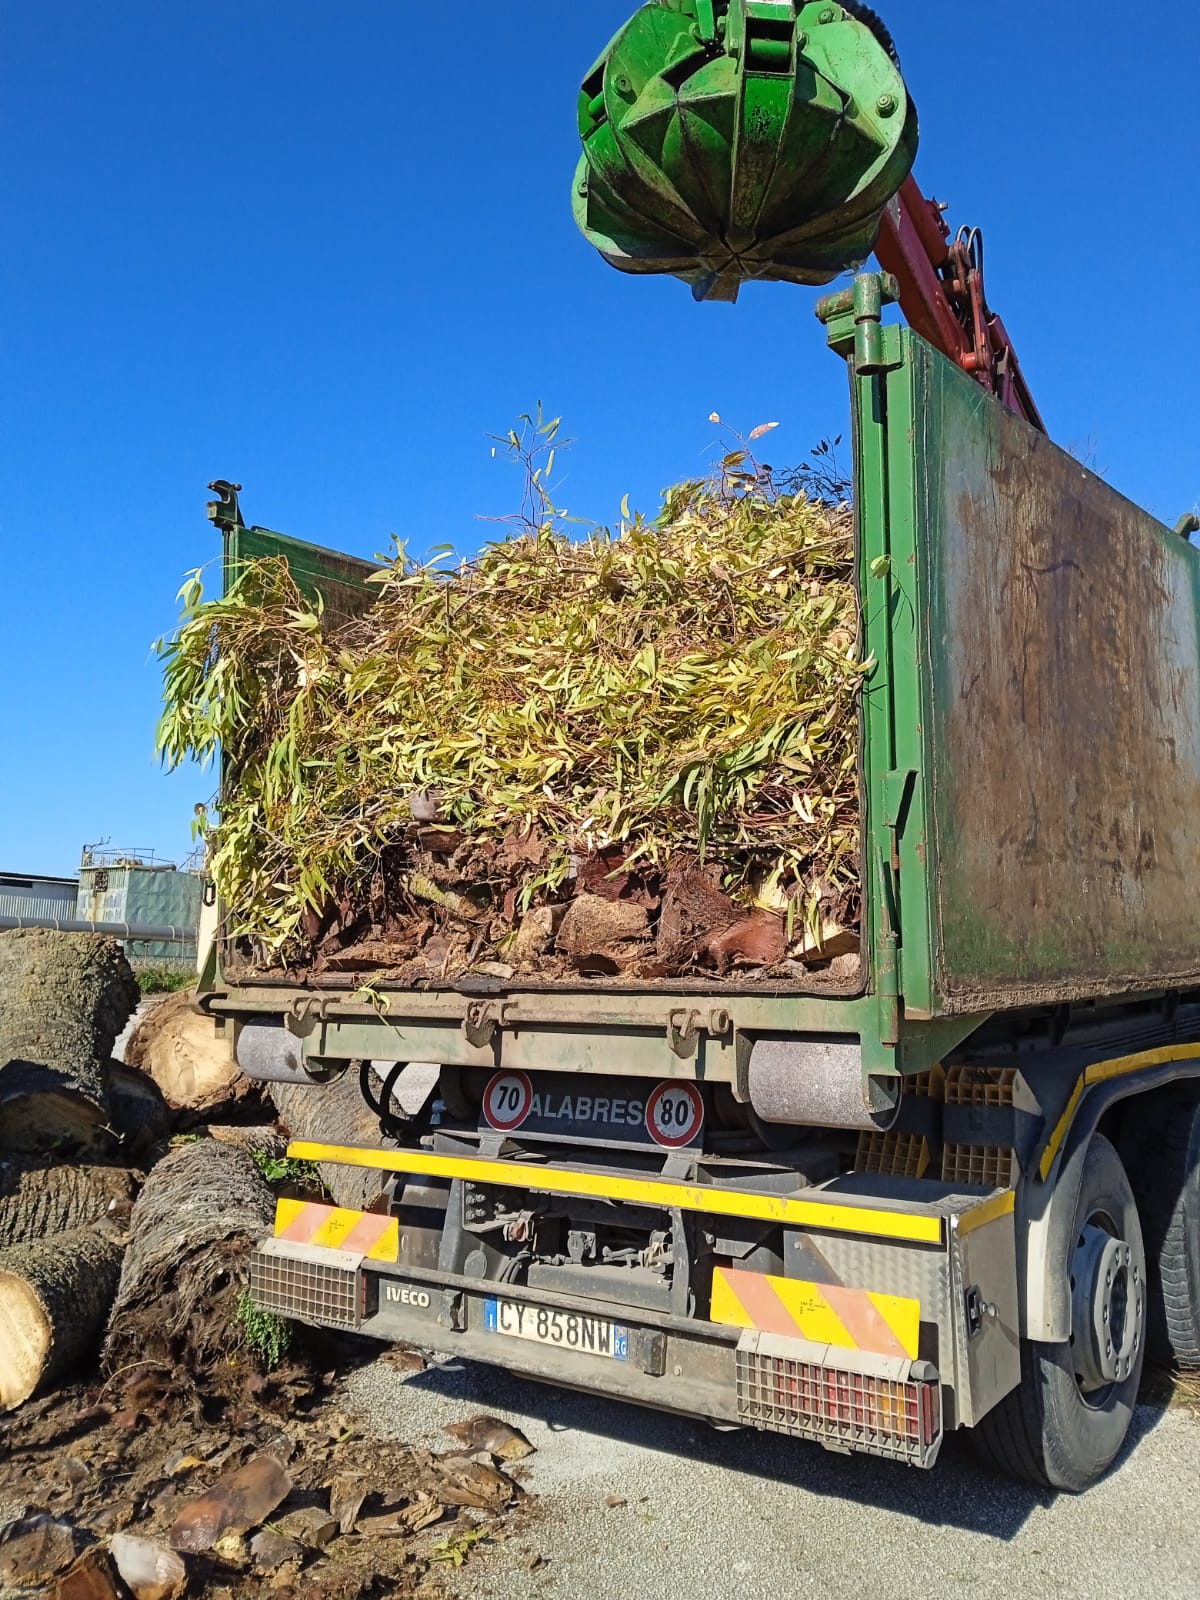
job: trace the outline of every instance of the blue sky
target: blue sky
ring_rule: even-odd
[[[486,439],[541,397],[578,441],[566,465],[563,497],[575,513],[611,520],[624,494],[650,508],[662,486],[701,467],[713,442],[712,410],[745,427],[778,418],[774,458],[794,460],[845,423],[844,371],[823,349],[810,290],[753,287],[737,307],[695,306],[681,284],[626,279],[606,268],[574,232],[569,203],[577,83],[633,0],[464,0],[455,6],[404,0],[42,0],[5,7],[0,112],[5,198],[3,385],[0,394],[0,567],[7,647],[0,696],[0,868],[68,871],[91,839],[186,853],[191,809],[212,783],[191,771],[164,777],[151,756],[159,687],[150,642],[171,626],[181,574],[217,554],[203,510],[209,478],[241,480],[247,519],[369,556],[391,535],[472,550],[486,534],[477,514],[510,511],[518,487]],[[1149,21],[1114,3],[881,3],[922,113],[921,182],[987,234],[990,296],[1011,330],[1051,430],[1131,496],[1171,523],[1200,499],[1200,421],[1192,340],[1200,239],[1194,147],[1200,20],[1191,3],[1164,0]]]

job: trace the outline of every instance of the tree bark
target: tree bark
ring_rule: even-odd
[[[129,1243],[104,1347],[104,1364],[112,1371],[143,1359],[200,1370],[230,1356],[238,1343],[234,1322],[238,1301],[248,1279],[248,1257],[255,1243],[271,1231],[275,1207],[272,1194],[248,1153],[213,1140],[201,1140],[175,1149],[152,1170],[133,1212]]]
[[[0,933],[0,1062],[21,1060],[57,1069],[73,1078],[80,1092],[102,1105],[106,1105],[107,1068],[117,1038],[139,1002],[139,990],[131,969],[117,941],[88,934],[66,934],[44,929],[24,929]]]
[[[96,1349],[120,1274],[121,1240],[115,1230],[100,1226],[55,1235],[0,1251],[0,1409],[11,1410],[29,1398],[39,1386],[65,1374]]]
[[[331,1083],[322,1085],[270,1085],[270,1092],[282,1124],[292,1139],[338,1145],[383,1147],[379,1121],[362,1098],[356,1069],[352,1067]],[[383,1196],[389,1177],[386,1173],[319,1162],[320,1178],[338,1206],[359,1210],[372,1210]]]
[[[48,1164],[44,1158],[11,1156],[0,1157],[0,1249],[24,1242],[33,1242],[72,1230],[88,1227],[106,1218],[125,1223],[137,1192],[136,1175],[123,1169],[107,1167],[79,1167]]]
[[[61,934],[51,930],[33,929],[0,933],[0,1149],[110,1154],[116,1140],[105,1131],[109,1120],[108,1065],[116,1038],[138,1002],[137,983],[117,942],[87,934]]]
[[[212,1020],[193,1011],[194,990],[180,991],[146,1012],[124,1050],[126,1064],[149,1072],[170,1107],[182,1110],[207,1110],[235,1098],[247,1086],[233,1056],[228,1034],[218,1034]]]

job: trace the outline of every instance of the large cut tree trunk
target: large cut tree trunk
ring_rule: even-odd
[[[115,1155],[118,1142],[110,1126],[108,1108],[69,1073],[26,1060],[12,1059],[0,1064],[0,1150],[30,1153],[55,1153],[62,1157],[106,1158]]]
[[[44,1158],[0,1155],[0,1248],[39,1240],[70,1230],[87,1227],[106,1218],[125,1224],[137,1190],[134,1173],[112,1167],[78,1167],[48,1163]]]
[[[370,1111],[361,1095],[357,1070],[352,1067],[336,1080],[325,1085],[270,1085],[270,1092],[282,1124],[292,1139],[310,1142],[378,1148],[383,1144],[378,1117]],[[318,1165],[322,1181],[338,1206],[367,1211],[375,1207],[383,1194],[389,1175],[380,1171],[323,1163]]]
[[[104,1347],[104,1360],[110,1371],[141,1360],[186,1364],[198,1369],[232,1353],[238,1340],[234,1322],[237,1304],[248,1277],[247,1264],[252,1246],[272,1229],[274,1197],[247,1153],[213,1140],[201,1140],[174,1150],[152,1170],[133,1212],[128,1249]]]
[[[193,1011],[194,990],[179,991],[145,1013],[125,1048],[125,1063],[149,1073],[171,1107],[180,1110],[207,1110],[236,1097],[246,1086],[233,1057],[228,1033],[218,1035],[212,1019]]]
[[[29,1398],[40,1385],[61,1376],[96,1350],[120,1273],[121,1243],[117,1232],[103,1226],[67,1232],[0,1251],[0,1409],[11,1410]]]
[[[100,1151],[110,1138],[102,1132],[108,1121],[108,1065],[116,1039],[138,1002],[137,984],[120,946],[112,939],[35,929],[0,933],[0,1148]]]
[[[114,1060],[109,1067],[109,1097],[111,1127],[119,1142],[119,1155],[122,1160],[140,1163],[169,1137],[172,1125],[172,1114],[153,1078],[140,1069]]]

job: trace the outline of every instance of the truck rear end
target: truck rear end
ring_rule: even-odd
[[[1054,1487],[1080,1488],[1106,1467],[1123,1440],[1154,1319],[1155,1263],[1137,1222],[1156,1181],[1134,1158],[1200,1065],[1200,933],[1183,887],[1200,875],[1200,839],[1191,823],[1200,783],[1199,554],[995,401],[909,329],[886,325],[889,279],[870,273],[821,306],[831,347],[848,362],[853,423],[857,571],[867,660],[860,715],[862,962],[853,991],[706,981],[531,983],[484,975],[417,990],[376,978],[226,977],[214,961],[201,1000],[250,1074],[304,1096],[312,1131],[291,1153],[318,1163],[333,1193],[353,1174],[360,1204],[281,1201],[275,1234],[253,1261],[258,1304],[285,1317],[451,1353],[629,1401],[929,1467],[951,1429],[979,1427],[1001,1465]],[[229,495],[215,509],[231,571],[252,554],[281,553],[328,608],[359,605],[363,565],[243,524]],[[1059,1363],[1067,1411],[1007,1457],[995,1442],[1042,1360]],[[346,1105],[368,1108],[373,1137],[344,1138]],[[1120,1148],[1137,1196],[1104,1164]]]

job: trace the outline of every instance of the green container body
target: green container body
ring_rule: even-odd
[[[1200,917],[1192,894],[1200,875],[1200,553],[1001,405],[908,329],[879,322],[888,282],[871,273],[823,307],[830,343],[849,363],[860,577],[866,651],[875,662],[861,697],[865,992],[846,998],[693,985],[657,994],[588,985],[536,994],[514,987],[508,996],[529,1021],[512,1047],[537,1066],[585,1065],[621,1037],[630,1072],[662,1070],[663,1024],[699,1027],[699,1071],[735,1081],[738,1041],[766,1034],[856,1035],[866,1075],[922,1072],[994,1014],[1194,986],[1200,978]],[[288,555],[303,586],[340,612],[371,603],[361,584],[369,565],[259,529],[227,529],[227,563],[270,552]],[[413,1058],[484,1064],[491,1054],[462,1041],[466,996],[390,993],[387,1016]],[[262,1004],[286,1005],[286,985],[255,991]],[[372,1052],[347,1026],[342,1040],[354,1055]],[[728,1032],[706,1021],[718,1005]]]

